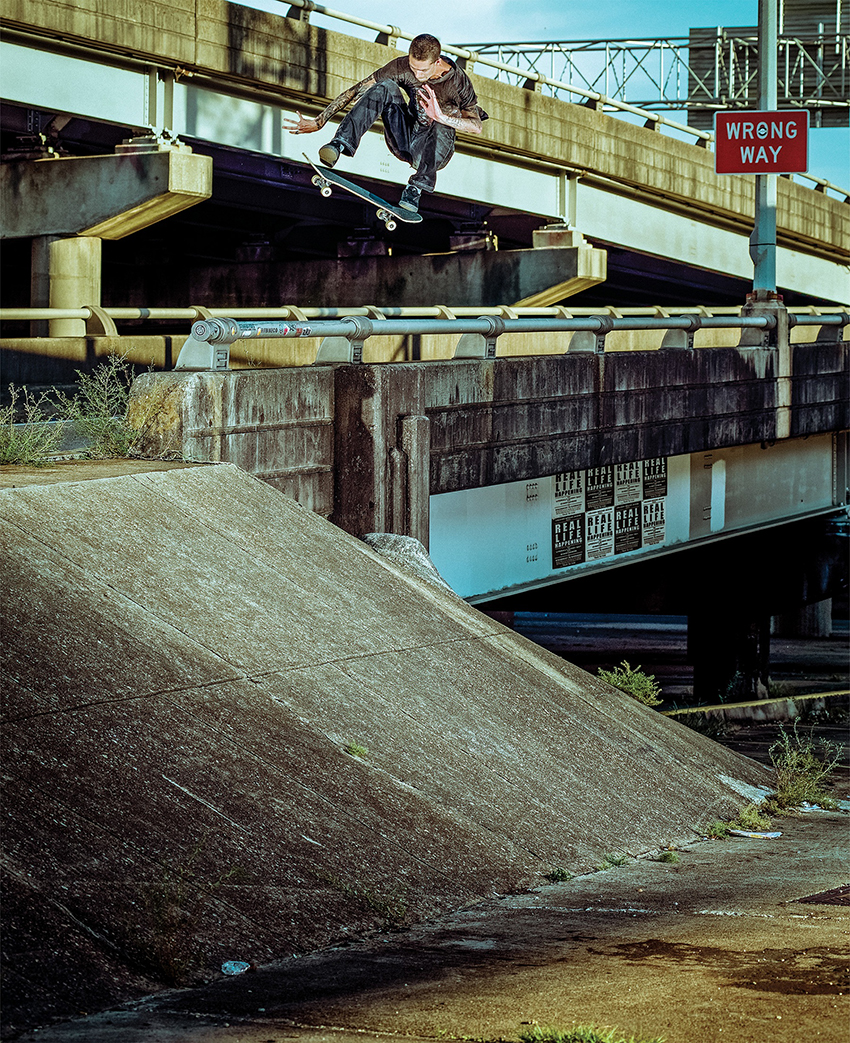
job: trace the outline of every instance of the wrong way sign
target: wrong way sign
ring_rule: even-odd
[[[717,174],[774,174],[803,172],[807,171],[809,112],[796,111],[750,111],[720,112],[715,114],[715,169]]]

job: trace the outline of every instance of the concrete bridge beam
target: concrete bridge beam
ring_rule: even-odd
[[[391,301],[401,307],[430,306],[437,302],[448,307],[503,305],[548,306],[607,279],[607,252],[585,244],[537,247],[523,250],[463,252],[393,257],[379,256],[304,263],[285,263],[264,265],[263,285],[280,288],[276,299],[267,303],[278,304],[281,297],[313,306],[332,301],[339,307],[360,307],[364,301]],[[209,292],[235,306],[257,303],[257,267],[232,266],[209,268],[200,276],[209,280]],[[208,287],[199,287],[201,297]]]
[[[148,151],[131,150],[113,155],[53,158],[5,163],[0,168],[0,204],[4,215],[2,238],[27,238],[84,235],[118,240],[210,197],[212,193],[212,161],[210,157],[197,155],[182,146]]]

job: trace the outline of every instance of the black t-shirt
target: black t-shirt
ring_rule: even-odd
[[[434,91],[441,109],[445,115],[459,117],[463,111],[477,111],[482,121],[488,118],[487,113],[478,105],[476,93],[468,76],[451,60],[442,55],[442,60],[450,66],[449,70],[440,77],[426,81]],[[404,90],[410,100],[410,113],[416,118],[419,110],[416,101],[418,88],[423,85],[416,77],[410,68],[408,55],[393,60],[373,74],[376,83],[386,79],[393,80]]]

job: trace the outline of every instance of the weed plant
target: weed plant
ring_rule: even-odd
[[[553,883],[567,882],[573,878],[573,874],[568,870],[562,867],[555,867],[545,875],[545,879]]]
[[[95,368],[90,375],[77,370],[78,390],[74,396],[56,392],[59,409],[72,422],[77,433],[89,443],[84,455],[90,458],[108,458],[133,456],[138,449],[141,432],[127,423],[126,416],[134,373],[125,356],[110,355],[108,360]]]
[[[591,1025],[580,1025],[565,1030],[549,1026],[533,1025],[520,1031],[519,1036],[522,1043],[665,1043],[664,1037],[625,1036],[617,1029],[604,1029]]]
[[[647,706],[656,706],[662,703],[660,686],[656,681],[654,675],[649,675],[643,672],[640,666],[633,668],[625,660],[611,672],[600,668],[598,674],[602,680]]]
[[[43,392],[37,396],[26,389],[9,384],[10,403],[0,409],[0,464],[14,464],[40,467],[45,465],[51,455],[57,451],[63,435],[62,425],[51,420],[55,407],[47,392]]]
[[[364,746],[357,743],[349,743],[345,748],[345,752],[351,756],[361,759],[366,759],[369,754],[369,750]]]
[[[605,855],[601,863],[596,868],[597,871],[605,871],[614,867],[620,867],[629,863],[629,856],[617,853],[610,853]]]
[[[722,820],[716,819],[710,823],[706,830],[706,835],[711,839],[728,839],[731,829],[735,828],[733,823],[725,822]]]
[[[63,424],[52,420],[71,422],[76,434],[89,444],[81,455],[90,458],[143,457],[149,435],[169,412],[169,397],[177,393],[175,388],[166,386],[156,389],[134,408],[132,422],[127,418],[134,372],[125,356],[112,355],[89,375],[76,370],[78,381],[76,394],[68,394],[55,388],[36,397],[27,389],[9,385],[11,403],[0,409],[0,462],[43,467],[58,450],[63,434]],[[155,453],[161,458],[179,458],[178,447],[167,444]],[[21,420],[26,426],[15,426]]]
[[[808,803],[834,809],[836,805],[825,788],[841,758],[842,751],[839,745],[824,739],[815,740],[811,734],[801,734],[797,721],[790,731],[781,726],[779,737],[770,748],[769,754],[776,772],[776,793],[773,799],[779,810],[786,810]]]
[[[797,714],[796,720],[799,724],[818,725],[832,725],[850,728],[850,705],[845,695],[844,699],[835,698],[829,699],[824,706],[817,706],[813,700],[803,699],[795,699],[794,703]],[[845,680],[840,678],[836,680],[843,682]]]
[[[732,826],[733,828],[751,831],[762,831],[770,829],[772,823],[767,811],[765,804],[755,804],[753,803],[742,809]]]
[[[674,851],[668,850],[659,854],[655,861],[668,864],[678,864],[680,860],[679,855]]]
[[[757,804],[753,803],[742,808],[737,817],[729,821],[715,820],[707,827],[706,834],[712,839],[727,839],[730,835],[732,830],[743,830],[753,832],[761,832],[769,829],[771,825],[771,820],[769,816],[773,809],[772,801],[768,800]]]

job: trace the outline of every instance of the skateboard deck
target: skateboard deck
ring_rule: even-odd
[[[315,172],[311,180],[320,190],[323,197],[331,196],[333,186],[337,186],[370,204],[375,207],[377,216],[385,225],[388,231],[394,231],[397,221],[408,223],[420,223],[423,219],[419,213],[391,204],[364,188],[348,180],[329,168],[318,166],[306,154],[302,153]]]

